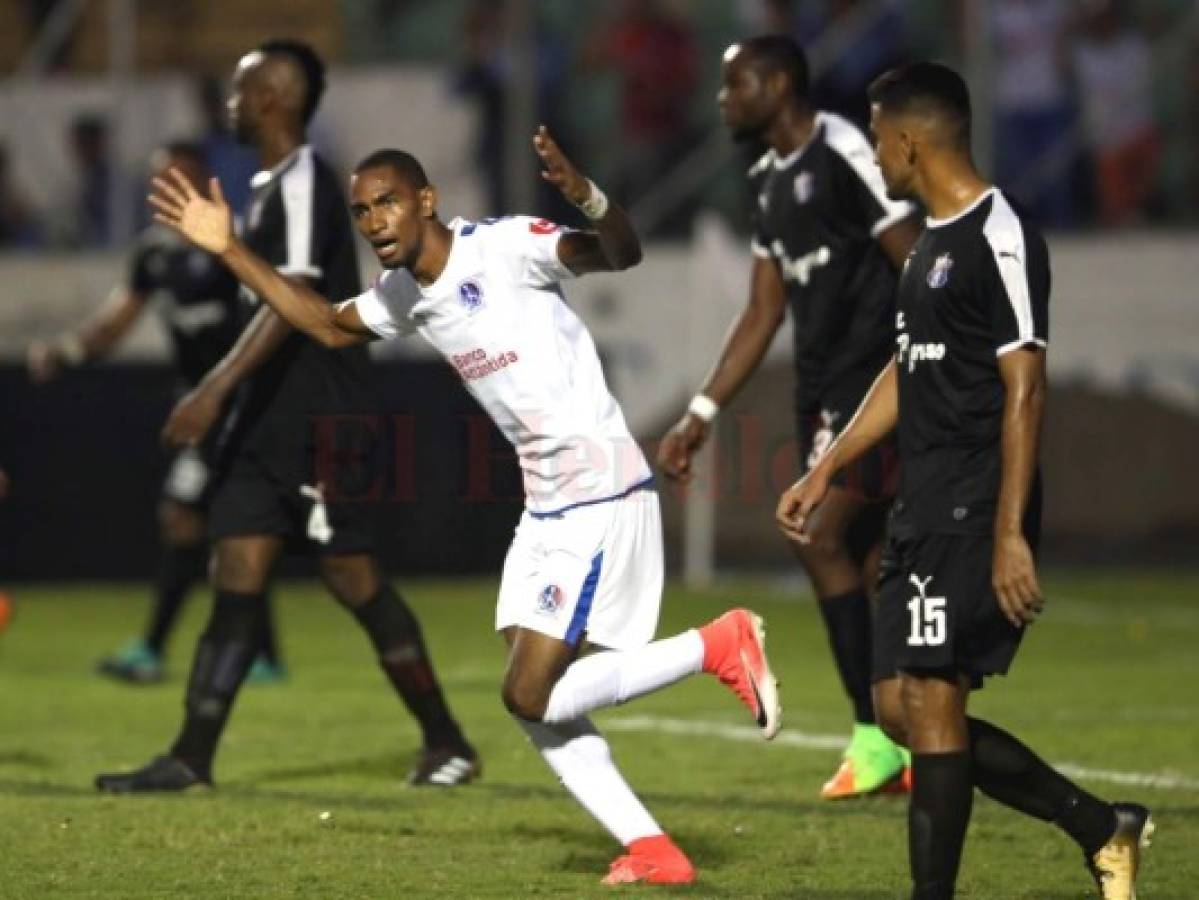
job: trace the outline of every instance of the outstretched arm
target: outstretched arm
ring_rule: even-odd
[[[333,305],[307,286],[280,274],[267,262],[252,252],[233,232],[231,211],[215,178],[209,182],[213,200],[204,199],[181,174],[172,169],[166,178],[156,178],[150,201],[157,211],[155,218],[178,232],[193,244],[218,256],[242,283],[252,290],[284,320],[326,346],[338,348],[371,340],[375,336],[361,319],[354,304]]]
[[[55,378],[63,367],[79,365],[106,356],[129,332],[145,308],[145,295],[129,287],[116,287],[100,310],[77,331],[67,332],[50,342],[36,341],[30,344],[27,356],[27,366],[31,379],[40,384]]]
[[[593,222],[594,230],[571,232],[564,235],[558,243],[558,258],[576,275],[599,271],[617,271],[632,267],[641,261],[642,255],[640,240],[625,210],[618,204],[610,200],[588,179],[579,172],[556,144],[546,127],[542,124],[534,137],[534,147],[545,167],[542,178],[557,187],[568,201],[579,208]]]

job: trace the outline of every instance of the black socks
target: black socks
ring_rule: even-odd
[[[409,607],[391,587],[385,584],[373,598],[363,605],[351,610],[370,638],[378,654],[380,665],[407,707],[420,724],[426,748],[470,749],[449,710],[436,679],[418,622]]]
[[[872,699],[872,632],[870,604],[866,593],[861,589],[836,597],[819,599],[818,605],[825,622],[831,649],[844,687],[852,703],[855,721],[861,724],[875,724],[875,718]]]
[[[983,720],[968,718],[970,750],[974,763],[975,784],[988,796],[1012,808],[1041,820],[1054,822],[1075,840],[1089,857],[1108,841],[1115,829],[1115,815],[1111,805],[1088,793],[1051,768],[1015,737]]]
[[[190,675],[185,702],[186,715],[183,727],[170,751],[171,755],[184,761],[202,778],[210,779],[212,762],[218,742],[238,691],[259,649],[264,595],[218,591],[207,627],[197,646]]]
[[[163,549],[156,580],[154,603],[144,639],[146,646],[161,658],[164,654],[165,643],[189,590],[194,583],[204,578],[208,556],[208,546],[202,542],[198,544],[183,546],[167,546]]]
[[[913,883],[912,900],[952,900],[967,825],[971,814],[974,782],[969,750],[946,753],[924,754],[914,753],[912,757],[913,785],[909,807],[909,857]]]

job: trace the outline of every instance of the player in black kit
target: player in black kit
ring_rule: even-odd
[[[29,347],[28,366],[31,377],[40,384],[57,376],[61,370],[105,357],[121,342],[148,308],[156,310],[169,334],[181,392],[195,386],[203,376],[231,347],[237,335],[237,283],[218,260],[184,243],[168,229],[153,225],[140,235],[133,249],[125,282],[113,290],[107,303],[83,327],[49,342],[35,342]],[[132,684],[162,681],[166,642],[190,588],[205,577],[207,557],[205,513],[211,486],[210,471],[212,441],[177,451],[169,469],[158,510],[162,548],[152,610],[143,635],[100,663],[99,672]],[[209,172],[200,146],[176,141],[154,153],[154,168],[161,173],[174,165],[199,189],[206,190]],[[253,680],[272,680],[280,674],[269,604],[264,607],[262,650],[251,671]]]
[[[759,365],[789,309],[792,316],[797,387],[795,405],[801,473],[811,467],[850,418],[891,353],[896,274],[919,232],[912,203],[888,199],[867,138],[847,119],[812,108],[808,95],[808,66],[802,49],[789,37],[771,35],[732,45],[725,53],[719,102],[725,123],[738,140],[758,140],[770,148],[748,172],[754,206],[752,250],[754,261],[749,301],[729,332],[717,363],[682,418],[664,438],[657,459],[667,475],[685,481],[690,477],[692,456],[708,438],[715,413],[732,399]],[[837,669],[852,706],[855,728],[839,769],[822,788],[822,796],[835,800],[902,786],[907,756],[877,726],[871,696],[871,618],[868,590],[873,583],[886,506],[893,494],[896,472],[894,447],[883,443],[839,475],[811,526],[812,541],[796,548],[817,594]]]
[[[1079,844],[1104,900],[1132,900],[1141,851],[1154,829],[1146,807],[1099,800],[1054,771],[1015,737],[967,713],[968,694],[988,676],[1007,672],[1025,630],[1045,607],[1033,560],[1041,521],[1037,456],[1044,398],[1050,271],[1045,240],[974,167],[970,153],[970,102],[963,79],[945,66],[921,62],[883,75],[869,89],[878,161],[890,195],[920,199],[929,214],[924,232],[906,263],[899,286],[895,352],[852,421],[813,470],[779,499],[778,520],[786,535],[801,543],[835,473],[898,426],[902,481],[889,526],[875,625],[875,700],[884,728],[913,751],[913,786],[909,811],[909,848],[914,900],[952,898],[975,787],[1013,809],[1056,824]]]
[[[318,459],[326,449],[318,445],[321,417],[367,412],[376,406],[368,388],[369,362],[364,349],[331,352],[293,330],[254,296],[245,297],[250,320],[233,348],[175,408],[164,432],[172,441],[192,446],[203,440],[226,405],[231,406],[221,436],[210,517],[215,598],[211,619],[197,646],[186,697],[184,725],[169,751],[135,772],[97,776],[97,788],[114,792],[177,791],[211,783],[215,749],[250,663],[252,638],[257,631],[271,574],[286,546],[316,556],[327,589],[357,618],[377,652],[381,667],[422,728],[425,750],[408,780],[413,784],[465,784],[480,772],[478,760],[444,702],[415,615],[384,579],[373,553],[371,527],[364,507],[340,500],[335,470],[332,483],[323,482]],[[351,224],[334,173],[306,141],[306,131],[324,88],[324,66],[309,46],[275,40],[242,57],[234,74],[229,109],[236,135],[257,149],[263,169],[255,178],[243,234],[246,242],[287,276],[303,280],[332,299],[350,298],[360,291]]]

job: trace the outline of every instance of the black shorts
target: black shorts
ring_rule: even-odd
[[[993,536],[985,534],[905,533],[892,517],[881,563],[879,587],[873,617],[873,676],[876,681],[895,676],[899,671],[950,670],[968,674],[977,688],[986,676],[1006,673],[1020,644],[1024,629],[1014,627],[1003,615],[991,585]]]
[[[172,458],[162,488],[162,498],[192,508],[201,513],[205,510],[211,500],[213,484],[211,445],[202,445],[198,447],[186,447],[177,451]]]
[[[306,480],[284,477],[243,457],[238,457],[216,476],[209,513],[209,537],[214,542],[226,537],[272,535],[284,538],[290,550],[319,556],[356,554],[374,551],[374,529],[367,503],[327,501],[312,479]]]
[[[833,484],[848,490],[864,501],[872,503],[890,502],[898,490],[899,474],[898,454],[894,435],[890,435],[840,471],[834,476]],[[856,412],[855,406],[851,408],[823,408],[815,413],[799,414],[798,425],[801,474],[806,474],[816,463]]]

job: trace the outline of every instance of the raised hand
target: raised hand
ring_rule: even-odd
[[[552,138],[546,126],[542,125],[538,129],[533,139],[535,149],[545,168],[541,174],[543,179],[557,187],[569,202],[577,206],[587,201],[590,196],[590,185],[587,180],[575,167]]]
[[[233,236],[233,217],[216,178],[210,178],[211,201],[201,195],[179,170],[171,167],[164,177],[153,178],[153,190],[148,199],[156,211],[155,220],[175,230],[192,243],[204,250],[219,255],[228,248]]]

